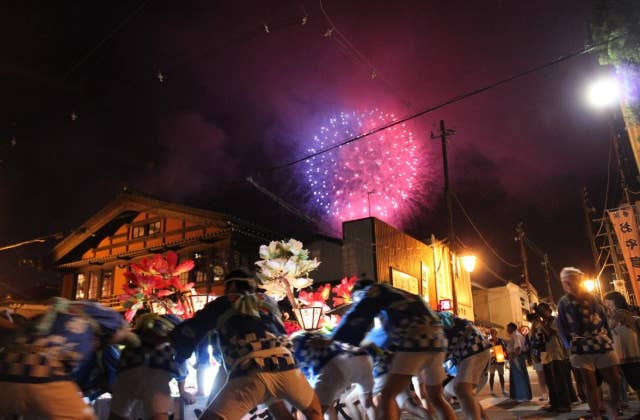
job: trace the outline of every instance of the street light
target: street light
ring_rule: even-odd
[[[591,293],[595,290],[596,286],[596,280],[592,279],[585,279],[582,283],[583,288],[588,292]]]
[[[620,89],[617,81],[614,77],[608,76],[610,77],[602,77],[591,83],[587,89],[587,100],[592,107],[601,108],[607,108],[615,104],[619,103],[620,97]]]
[[[476,264],[477,260],[476,256],[472,255],[466,255],[461,257],[462,264],[464,268],[468,273],[472,273],[474,271]]]

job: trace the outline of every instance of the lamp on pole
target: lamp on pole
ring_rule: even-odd
[[[607,110],[607,122],[610,140],[612,143],[618,167],[620,186],[623,192],[625,204],[630,205],[629,189],[626,183],[620,148],[619,137],[616,131],[612,109],[616,104],[620,104],[621,96],[620,86],[616,78],[612,76],[607,76],[593,81],[588,87],[586,91],[586,99],[592,108]],[[621,292],[626,295],[626,291],[625,280],[620,269],[612,233],[607,220],[602,220],[606,231],[608,240],[612,250],[611,255],[614,263],[615,277],[614,284],[616,290],[620,289]],[[587,223],[590,223],[585,193],[584,197],[585,217]],[[637,283],[632,279],[630,279],[634,292],[637,288]],[[595,262],[596,270],[600,269],[595,253],[593,249]],[[588,226],[588,234],[591,227],[592,226]],[[600,294],[602,294],[602,290],[599,286]]]

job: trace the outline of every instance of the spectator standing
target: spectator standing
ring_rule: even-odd
[[[507,325],[507,331],[510,337],[507,343],[507,351],[509,360],[510,374],[509,378],[510,386],[510,398],[519,402],[530,401],[532,398],[532,392],[526,362],[526,356],[524,352],[525,346],[525,338],[518,330],[516,324],[512,322]]]
[[[539,330],[540,334],[544,335],[545,347],[541,354],[541,358],[548,387],[550,404],[547,410],[552,412],[565,413],[571,411],[571,403],[577,400],[571,381],[571,367],[569,361],[569,354],[562,344],[558,334],[557,319],[552,316],[552,311],[549,305],[545,303],[538,304],[538,311],[541,315],[539,322]]]
[[[640,327],[640,319],[632,313],[626,300],[622,294],[616,291],[612,291],[607,293],[604,297],[604,303],[609,315],[609,323],[613,333],[614,344],[614,348],[620,360],[620,368],[627,382],[640,398],[640,345],[639,341]]]
[[[501,390],[504,397],[508,396],[505,390],[504,368],[506,357],[506,344],[502,338],[498,337],[498,330],[491,327],[489,340],[492,345],[491,356],[491,360],[489,368],[489,386],[491,395],[495,397],[496,396],[493,390],[494,386],[494,377],[496,372],[497,372]]]
[[[570,349],[571,354],[570,359],[572,366],[579,369],[584,385],[585,393],[593,418],[600,419],[601,400],[596,377],[596,372],[600,373],[605,381],[609,384],[610,393],[609,400],[609,419],[618,418],[618,413],[620,401],[620,376],[618,366],[618,358],[613,349],[613,341],[612,336],[603,307],[592,295],[582,288],[583,273],[579,269],[572,267],[564,267],[560,274],[562,286],[566,293],[560,300],[558,304],[558,331],[565,347]]]

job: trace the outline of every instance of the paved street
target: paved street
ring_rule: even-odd
[[[540,393],[540,388],[537,382],[537,378],[534,371],[529,372],[534,395],[534,400],[526,403],[518,403],[503,397],[492,397],[487,386],[482,390],[479,396],[479,400],[486,411],[488,416],[491,420],[522,419],[575,419],[588,418],[588,408],[587,404],[580,403],[572,407],[572,412],[567,414],[557,415],[541,411],[542,407],[548,404],[548,401],[539,401]],[[640,413],[640,401],[630,396],[629,407],[625,411],[623,418],[628,419]],[[194,406],[185,407],[185,420],[195,420],[194,409],[203,407],[205,401],[200,401]],[[403,415],[402,420],[412,420],[414,417]],[[464,419],[461,412],[458,408],[457,413],[459,419]],[[496,389],[499,389],[499,384],[495,383]]]

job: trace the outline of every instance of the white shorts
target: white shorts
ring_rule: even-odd
[[[593,371],[615,366],[619,364],[619,359],[614,351],[609,351],[604,353],[588,354],[572,354],[570,357],[571,366],[578,369],[584,369]]]
[[[425,385],[429,386],[442,384],[446,378],[446,374],[443,366],[445,358],[445,352],[425,351],[427,352],[397,352],[393,354],[389,370],[389,374],[396,374],[416,376],[423,370],[426,376]]]
[[[236,420],[241,418],[253,408],[263,403],[268,405],[278,400],[285,400],[295,407],[302,411],[310,405],[315,395],[313,389],[299,369],[293,369],[280,372],[251,372],[246,375],[230,379],[217,395],[207,410],[227,420]]]
[[[169,383],[173,378],[172,374],[164,370],[158,369],[153,369],[147,366],[140,366],[131,369],[127,369],[117,374],[112,390],[111,412],[121,417],[129,417],[137,400],[141,401],[144,407],[144,412],[147,417],[160,414],[168,414],[173,412],[173,403]]]
[[[56,381],[54,382],[34,384],[28,383],[0,382],[0,418],[8,414],[7,420],[14,416],[35,416],[53,419],[91,420],[96,419],[93,409],[83,401],[79,387],[72,381]]]
[[[355,384],[360,395],[373,392],[374,383],[372,374],[373,366],[370,356],[366,355],[351,356],[349,355],[341,355],[333,358],[323,367],[318,375],[314,388],[320,402],[323,406],[331,404],[338,399],[341,394],[353,384]]]
[[[455,395],[454,388],[459,383],[469,383],[477,386],[483,383],[483,377],[487,373],[490,360],[490,349],[488,349],[463,359],[457,366],[457,375],[445,386],[445,391],[451,395]]]

